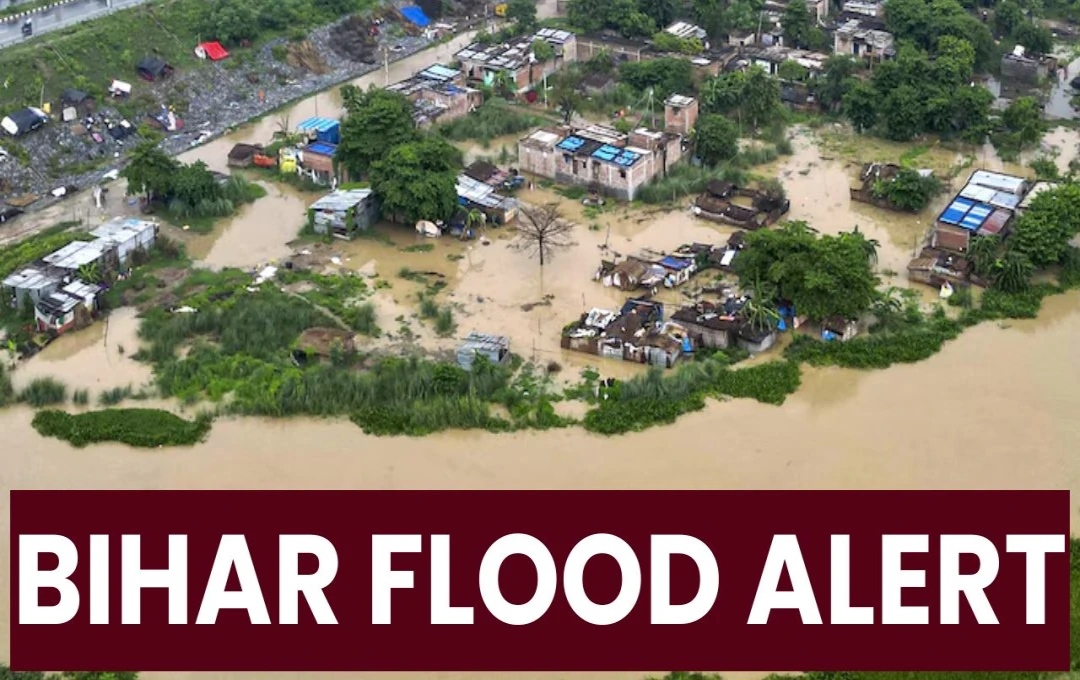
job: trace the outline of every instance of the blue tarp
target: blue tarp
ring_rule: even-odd
[[[320,117],[312,117],[301,122],[296,128],[302,132],[315,132],[318,141],[334,144],[340,143],[340,125],[339,121],[332,119]]]
[[[401,13],[406,20],[421,28],[427,27],[431,23],[429,19],[420,7],[414,6],[401,7]]]
[[[686,260],[677,258],[671,256],[667,256],[660,260],[661,265],[667,268],[679,271],[690,266],[691,262]]]
[[[314,142],[303,149],[305,151],[327,156],[335,156],[336,146],[332,144],[319,142]]]

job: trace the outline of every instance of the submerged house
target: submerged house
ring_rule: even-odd
[[[466,172],[457,176],[457,191],[459,203],[465,210],[478,209],[485,215],[488,222],[497,226],[505,225],[517,218],[518,203],[516,199],[500,195],[491,184],[470,177]]]
[[[693,213],[700,218],[732,225],[747,230],[756,230],[773,224],[789,211],[791,203],[788,199],[755,189],[737,187],[733,182],[713,180],[708,184],[705,192],[698,197],[693,208]]]
[[[76,327],[80,319],[88,321],[95,308],[97,296],[101,287],[75,279],[61,288],[41,298],[35,305],[35,325],[38,331],[61,334]]]
[[[856,320],[835,316],[824,320],[821,324],[821,336],[822,340],[829,341],[835,340],[844,341],[850,340],[858,335],[858,324]]]
[[[722,303],[701,302],[693,306],[684,307],[675,312],[671,318],[686,329],[695,347],[725,349],[735,345],[737,335],[744,322],[738,316],[744,302],[732,298]]]
[[[643,186],[666,174],[682,158],[682,137],[676,134],[639,128],[626,135],[608,126],[590,125],[584,127],[562,127],[537,130],[518,142],[518,162],[522,171],[564,184],[586,186],[591,190],[625,200],[633,200]]]
[[[423,69],[410,78],[391,85],[387,89],[401,94],[414,103],[414,112],[413,117],[419,127],[427,127],[436,122],[443,123],[459,118],[467,114],[483,103],[483,93],[479,90],[466,86],[464,72],[460,70],[436,64]]]
[[[514,84],[515,92],[524,92],[560,70],[568,62],[577,62],[576,34],[568,31],[549,28],[543,28],[535,34],[516,38],[509,42],[491,45],[475,42],[456,53],[453,57],[461,66],[468,80],[491,85],[499,73],[506,73]],[[542,62],[536,59],[532,47],[535,41],[547,42],[553,49],[555,58]]]
[[[610,358],[665,367],[673,366],[685,349],[689,349],[689,341],[686,330],[677,323],[663,324],[663,306],[659,302],[639,298],[628,300],[619,312],[595,308],[564,328],[560,344],[563,348]]]
[[[484,334],[472,331],[457,348],[457,365],[466,370],[471,370],[477,357],[482,356],[493,364],[502,364],[508,362],[510,358],[510,342],[508,337],[496,335]]]
[[[855,201],[871,204],[880,208],[898,211],[904,211],[886,198],[877,196],[876,191],[881,185],[893,182],[901,170],[901,166],[895,164],[881,163],[867,163],[861,169],[858,180],[849,188],[850,198]],[[926,169],[916,171],[921,175],[925,177],[933,175],[932,170]]]
[[[377,201],[371,189],[352,189],[335,191],[320,198],[308,208],[308,222],[314,232],[331,235],[337,238],[352,239],[359,232],[368,229],[378,218],[379,209]]]

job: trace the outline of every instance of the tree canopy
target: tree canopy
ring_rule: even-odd
[[[373,88],[366,91],[350,86],[342,87],[343,99],[347,113],[341,127],[341,142],[338,146],[335,158],[348,169],[350,176],[358,178],[365,175],[375,161],[385,158],[393,147],[416,139],[418,132],[415,127],[412,103],[399,93]]]
[[[671,57],[633,62],[628,61],[620,65],[619,80],[643,92],[653,89],[656,101],[662,101],[672,94],[686,94],[694,91],[693,68],[690,62],[684,59]]]
[[[926,207],[934,196],[942,190],[942,182],[933,175],[923,177],[918,171],[908,168],[901,168],[891,181],[884,181],[873,187],[873,193],[875,197],[887,199],[891,204],[900,209],[915,212],[920,211]]]
[[[456,178],[461,165],[461,153],[457,148],[440,138],[428,135],[393,147],[384,157],[371,164],[371,186],[380,201],[383,215],[389,219],[411,223],[421,220],[450,220],[457,207]]]
[[[537,6],[535,0],[509,0],[507,8],[507,17],[515,21],[523,27],[528,28],[535,26],[537,21]]]
[[[909,41],[927,52],[935,53],[939,39],[947,35],[966,40],[974,49],[976,70],[983,71],[989,66],[996,53],[994,40],[987,26],[966,10],[958,0],[889,0],[885,8],[885,17],[888,30],[893,33],[898,41]]]
[[[1045,267],[1059,263],[1070,249],[1069,241],[1080,234],[1080,185],[1069,183],[1042,192],[1035,197],[1030,205],[1016,221],[1007,242],[1010,249],[1025,255],[1037,267]]]
[[[706,82],[702,88],[701,97],[702,105],[706,112],[721,113],[738,116],[741,122],[749,124],[754,128],[769,124],[781,111],[780,83],[758,67],[753,67],[745,71],[736,71],[722,74]]]
[[[127,190],[128,194],[139,193],[144,194],[148,200],[167,197],[171,191],[173,176],[180,164],[151,142],[143,142],[137,146],[131,154],[129,163],[120,174],[128,181]]]
[[[664,3],[658,3],[653,0],[570,0],[567,10],[567,18],[571,24],[590,32],[606,29],[618,31],[625,37],[645,37],[654,35],[659,27],[651,12],[661,16],[665,13]]]
[[[725,116],[718,114],[707,114],[699,118],[695,126],[694,141],[697,156],[707,165],[714,165],[722,161],[733,158],[738,152],[738,130],[734,122]]]
[[[745,240],[745,248],[735,260],[735,271],[743,281],[772,283],[776,288],[778,297],[793,302],[798,313],[819,321],[834,316],[856,318],[868,310],[876,298],[878,280],[872,271],[867,239],[858,232],[846,233],[839,236],[816,236],[804,222],[789,222],[777,229],[761,230],[748,233]]]

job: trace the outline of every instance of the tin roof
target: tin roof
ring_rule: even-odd
[[[1025,180],[1019,177],[993,172],[982,170],[977,170],[970,176],[968,184],[973,184],[1019,195],[1022,191],[1025,185]]]
[[[107,244],[99,240],[92,242],[75,241],[42,258],[44,262],[62,269],[73,270],[85,265],[88,265],[97,261],[103,257]]]
[[[360,189],[340,190],[323,196],[310,206],[310,209],[318,211],[344,211],[354,207],[367,199],[372,193],[371,189],[365,188]]]
[[[6,287],[15,288],[23,290],[39,290],[59,284],[59,277],[33,268],[27,268],[10,275],[2,281],[2,285]]]
[[[312,117],[300,122],[297,126],[297,130],[302,131],[326,132],[332,130],[340,125],[339,121],[332,119],[321,117]]]
[[[473,331],[465,339],[461,345],[459,345],[458,351],[465,350],[492,351],[496,351],[508,349],[510,342],[509,337],[489,334],[485,334]]]
[[[430,80],[443,81],[448,81],[453,79],[461,74],[460,70],[454,69],[438,64],[434,64],[419,72],[417,76]]]
[[[119,243],[125,242],[147,232],[153,232],[156,228],[155,223],[135,218],[116,218],[98,226],[89,232],[94,236],[104,240]]]
[[[694,98],[685,95],[675,94],[671,94],[665,102],[666,105],[674,107],[683,108],[690,106],[694,102]]]

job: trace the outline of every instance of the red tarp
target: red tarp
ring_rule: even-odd
[[[199,47],[205,54],[206,58],[215,61],[221,60],[228,57],[228,53],[222,45],[218,42],[214,41],[215,42],[205,42],[200,44]]]

